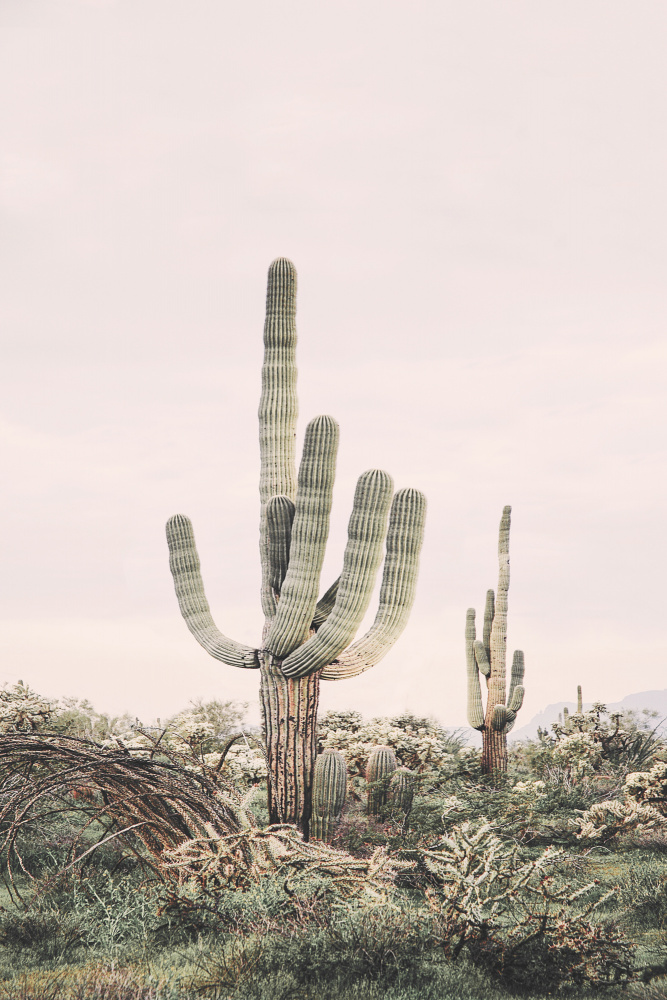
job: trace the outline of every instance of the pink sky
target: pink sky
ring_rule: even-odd
[[[470,0],[221,3],[214,0],[5,0],[0,5],[1,333],[0,398],[3,468],[0,640],[6,682],[21,677],[42,693],[87,696],[101,709],[164,717],[198,696],[248,700],[256,714],[258,675],[219,665],[197,646],[179,617],[167,563],[164,523],[176,511],[193,517],[212,612],[223,631],[253,645],[260,637],[256,418],[266,269],[274,256],[290,256],[297,266],[301,431],[312,415],[330,411],[342,425],[338,475],[325,581],[337,574],[356,475],[377,465],[428,496],[429,515],[418,598],[408,630],[384,662],[356,680],[323,685],[322,707],[357,708],[369,716],[411,709],[465,725],[464,617],[497,581],[497,528],[504,503],[513,505],[508,645],[525,649],[527,695],[519,726],[549,701],[573,700],[580,682],[586,699],[618,700],[630,692],[666,686],[666,460],[667,8],[663,2]]]

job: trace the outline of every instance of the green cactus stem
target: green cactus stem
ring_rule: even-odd
[[[387,746],[377,746],[370,752],[366,772],[368,813],[377,818],[381,818],[387,805],[390,779],[397,768],[397,762],[394,750]]]
[[[577,714],[581,715],[583,712],[582,688],[579,684],[577,687]]]
[[[331,842],[336,824],[340,817],[347,796],[347,771],[345,759],[340,751],[328,749],[317,757],[315,764],[312,797],[312,809],[310,825],[310,838]]]
[[[499,532],[499,578],[497,594],[489,590],[486,597],[482,641],[476,639],[475,610],[471,608],[467,610],[465,636],[468,685],[468,720],[471,727],[482,732],[482,772],[496,775],[507,770],[507,734],[513,726],[523,702],[524,692],[523,682],[525,669],[523,652],[518,650],[514,653],[511,670],[509,696],[506,695],[506,664],[507,598],[509,586],[509,540],[511,507],[505,506],[501,520]],[[485,678],[487,687],[486,709],[483,705],[480,674]]]
[[[426,505],[423,495],[415,489],[400,489],[392,498],[393,484],[387,473],[376,469],[364,473],[357,483],[341,575],[319,600],[320,578],[327,540],[339,429],[331,416],[317,416],[307,427],[298,477],[295,470],[296,396],[296,272],[291,262],[280,257],[269,268],[259,420],[260,434],[260,553],[262,569],[262,607],[265,619],[261,642],[254,649],[226,637],[216,627],[206,598],[190,519],[178,514],[167,523],[170,562],[181,612],[192,634],[210,654],[231,666],[260,669],[260,691],[269,775],[269,822],[295,823],[307,838],[316,758],[315,732],[320,681],[349,678],[378,663],[404,630],[414,598]],[[369,604],[385,543],[385,556],[379,606],[372,628],[357,641],[353,641]]]
[[[389,783],[388,796],[388,801],[393,811],[407,817],[411,810],[414,796],[415,774],[406,767],[399,767],[392,775]]]

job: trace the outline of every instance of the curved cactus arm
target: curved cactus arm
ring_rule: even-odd
[[[483,675],[488,678],[490,674],[490,665],[483,642],[479,640],[475,640],[474,645],[474,653],[478,668]]]
[[[481,688],[479,678],[478,663],[475,654],[476,633],[475,620],[475,609],[469,608],[466,614],[466,630],[465,634],[466,646],[467,674],[467,712],[469,725],[474,729],[481,731],[484,727],[484,713]]]
[[[311,629],[316,631],[327,619],[335,604],[340,578],[338,577],[317,603],[311,625]]]
[[[269,267],[264,334],[264,359],[262,371],[262,386],[259,409],[259,429],[261,462],[260,483],[261,512],[260,519],[260,549],[262,569],[262,605],[265,616],[271,618],[275,614],[276,603],[271,581],[271,567],[267,518],[267,504],[272,496],[284,495],[293,499],[296,491],[295,448],[296,421],[298,409],[296,391],[297,370],[295,361],[296,339],[296,271],[293,264],[285,258],[278,258]]]
[[[512,711],[516,714],[521,709],[523,702],[525,691],[524,687],[521,685],[517,685],[514,689],[508,703],[508,710]]]
[[[304,642],[309,632],[317,601],[320,576],[328,533],[338,439],[338,424],[330,416],[319,416],[310,422],[306,430],[302,459],[300,466],[294,518],[292,525],[289,566],[283,584],[277,610],[266,641],[266,648],[278,659],[283,659]]]
[[[426,498],[417,489],[405,488],[396,492],[392,503],[386,542],[386,551],[378,611],[369,631],[322,669],[321,680],[338,680],[356,676],[376,665],[383,658],[404,631],[415,597],[420,552],[422,544],[426,511]]]
[[[491,589],[487,591],[485,605],[483,629],[483,643],[487,660],[490,665],[491,657],[491,649],[490,642],[493,622],[495,611],[495,592]]]
[[[521,706],[515,707],[512,703],[514,692],[518,687],[523,687],[523,683],[525,671],[524,653],[520,650],[516,650],[513,655],[510,683],[510,687],[508,699],[508,705],[512,708],[518,711]]]
[[[360,476],[356,487],[353,508],[348,527],[348,539],[335,604],[328,618],[315,635],[288,656],[280,666],[286,677],[301,677],[314,672],[331,662],[350,642],[359,626],[368,607],[381,557],[393,487],[391,476],[380,470],[370,470]]]
[[[289,497],[282,495],[277,495],[270,498],[266,508],[269,548],[269,582],[275,596],[279,596],[288,567],[292,525],[295,509],[294,503]]]
[[[203,648],[214,657],[231,666],[246,668],[258,668],[260,664],[256,650],[226,637],[215,626],[205,594],[191,521],[185,515],[174,515],[167,523],[166,529],[170,555],[170,565],[180,609],[188,628]]]

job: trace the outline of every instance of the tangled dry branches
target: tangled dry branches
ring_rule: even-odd
[[[12,732],[0,737],[0,846],[4,853],[12,890],[19,895],[15,882],[16,865],[29,877],[33,877],[22,860],[18,839],[28,826],[36,827],[59,816],[85,817],[72,846],[72,865],[84,857],[83,849],[95,831],[96,842],[85,850],[86,854],[114,837],[122,837],[135,853],[137,842],[144,847],[143,857],[158,862],[164,852],[194,838],[238,832],[242,827],[240,801],[232,788],[221,777],[159,747],[157,740],[153,752],[147,757],[131,755],[125,748],[105,749],[92,742],[71,737]]]

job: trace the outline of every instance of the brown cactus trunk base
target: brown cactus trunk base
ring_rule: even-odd
[[[269,769],[268,796],[269,823],[294,823],[307,841],[311,806],[312,787],[316,755],[316,728],[320,681],[319,672],[297,679],[287,679],[268,653],[261,656],[261,679],[260,696]]]
[[[486,724],[481,734],[483,743],[481,769],[483,774],[493,775],[507,772],[508,763],[507,748],[507,737],[505,731],[494,729]]]

